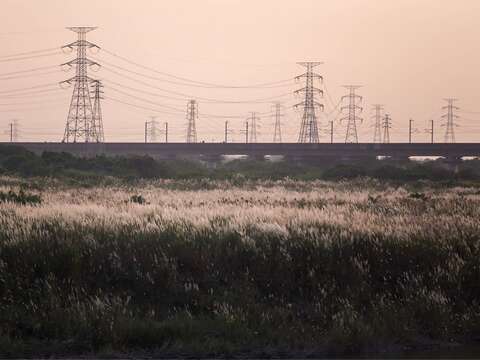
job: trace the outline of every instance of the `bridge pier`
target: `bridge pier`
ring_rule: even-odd
[[[199,161],[206,163],[209,168],[216,168],[218,164],[222,163],[224,159],[222,155],[213,155],[209,154],[211,155],[200,155],[198,158]]]
[[[249,160],[252,160],[260,162],[265,160],[265,155],[261,154],[249,154],[248,157]]]
[[[441,160],[441,161],[443,165],[444,166],[448,169],[454,171],[454,172],[458,172],[459,168],[459,166],[463,161],[461,157],[449,156],[448,156]]]

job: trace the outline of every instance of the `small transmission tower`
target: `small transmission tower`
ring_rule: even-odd
[[[16,142],[18,141],[19,137],[19,124],[17,119],[12,120],[8,125],[8,130],[5,130],[5,134],[7,134],[11,143]]]
[[[100,80],[94,80],[93,83],[94,104],[93,105],[93,122],[96,126],[97,142],[105,142],[104,134],[102,114],[101,105],[100,100],[104,98],[102,98],[103,91],[102,90],[103,86]]]
[[[446,127],[445,137],[444,138],[445,143],[455,143],[455,138],[454,127],[459,126],[454,122],[459,116],[455,114],[455,111],[460,109],[456,105],[455,107],[454,103],[459,100],[452,98],[443,99],[447,102],[447,105],[441,108],[444,110],[447,110],[447,114],[442,115],[442,119],[446,119],[446,123],[442,124],[442,126]]]
[[[374,104],[373,107],[374,112],[375,112],[373,116],[375,122],[374,123],[374,133],[373,142],[376,143],[381,143],[382,141],[381,131],[382,129],[382,116],[383,106],[380,104]]]
[[[274,104],[275,110],[275,123],[274,128],[273,143],[282,143],[281,122],[281,117],[283,116],[281,113],[281,104],[279,103]]]
[[[389,114],[385,114],[384,118],[383,119],[383,143],[390,143],[390,139],[389,130],[392,126],[391,118]]]
[[[345,110],[349,111],[347,115],[340,120],[343,121],[347,120],[347,130],[345,139],[345,143],[358,143],[357,125],[357,121],[363,122],[363,119],[357,115],[364,109],[357,104],[362,101],[362,97],[354,92],[361,86],[347,85],[346,84],[345,88],[349,90],[349,94],[342,97],[342,101],[346,101],[347,105],[342,107],[341,110],[343,113]]]
[[[246,119],[248,120],[246,124],[250,124],[250,129],[249,131],[247,126],[247,133],[249,137],[248,142],[251,143],[256,143],[257,141],[257,130],[258,126],[259,126],[257,122],[261,120],[260,119],[259,116],[258,118],[256,112],[252,112],[250,117]]]
[[[294,105],[295,109],[302,105],[303,109],[303,113],[301,126],[298,139],[298,143],[318,143],[319,141],[318,122],[315,110],[317,107],[323,112],[323,105],[315,100],[315,95],[317,94],[323,97],[323,92],[321,89],[314,87],[314,80],[318,80],[323,81],[322,76],[313,72],[313,68],[321,64],[321,62],[299,62],[298,64],[307,68],[305,73],[294,78],[298,80],[305,77],[306,85],[301,89],[299,89],[294,92],[295,94],[304,93],[306,98],[300,103]]]
[[[194,100],[190,100],[187,104],[187,119],[188,123],[187,126],[187,131],[186,142],[189,143],[197,143],[196,121],[198,118],[198,105],[196,101]]]
[[[148,128],[148,137],[150,138],[150,142],[154,142],[153,143],[157,142],[157,134],[158,130],[157,129],[158,121],[157,121],[155,116],[150,116],[150,118],[151,120],[147,122]]]
[[[68,29],[78,34],[78,40],[61,48],[77,49],[77,57],[63,65],[76,67],[76,72],[75,76],[59,84],[69,84],[74,83],[74,87],[66,124],[63,141],[67,143],[71,141],[75,142],[83,140],[86,142],[99,142],[100,140],[97,131],[97,126],[94,122],[93,112],[90,94],[89,84],[92,80],[87,73],[88,68],[93,65],[100,66],[99,64],[87,58],[86,53],[87,48],[99,48],[98,46],[86,40],[86,34],[97,28],[93,27],[69,27]]]

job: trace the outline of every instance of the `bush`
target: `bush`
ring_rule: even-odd
[[[332,180],[353,179],[358,177],[367,176],[365,169],[355,165],[349,165],[344,164],[340,165],[337,165],[326,170],[323,174],[323,178],[327,180]]]
[[[132,195],[129,201],[132,203],[134,203],[142,205],[147,203],[145,199],[142,195]]]
[[[39,204],[43,201],[42,200],[40,196],[35,194],[26,193],[22,190],[21,190],[17,193],[11,190],[6,193],[2,191],[0,191],[0,203],[5,202],[10,202],[19,204],[23,205],[32,204],[34,205]]]

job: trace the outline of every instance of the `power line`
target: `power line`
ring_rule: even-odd
[[[0,59],[0,63],[11,62],[24,60],[28,60],[37,58],[53,56],[62,54],[61,50],[56,52],[44,54],[41,54],[29,56],[13,58],[10,58]]]
[[[150,111],[163,114],[174,115],[178,116],[178,113],[170,112],[153,108],[135,104],[122,100],[110,97],[111,96],[104,96],[104,99],[113,101],[117,103],[123,104],[128,106]]]
[[[291,81],[293,79],[286,79],[273,82],[264,83],[244,86],[228,85],[224,85],[194,80],[183,77],[178,76],[149,67],[138,63],[121,56],[103,48],[102,50],[108,54],[136,66],[159,74],[173,78],[179,80],[185,81],[190,83],[202,85],[210,87],[225,88],[249,88],[262,87],[275,84]]]
[[[162,104],[134,95],[112,87],[110,85],[109,89],[122,94],[138,100],[144,102],[155,105],[156,106],[162,107],[170,109],[179,113],[183,113],[183,110],[180,109],[170,105]],[[215,114],[203,113],[199,113],[199,115],[212,118],[233,119],[237,119],[244,118],[243,116],[237,115],[227,115]],[[265,113],[260,113],[263,114],[267,114]]]
[[[99,60],[104,68],[112,70],[108,68],[111,67],[142,77],[152,80],[158,81],[181,86],[216,89],[220,88],[225,89],[267,89],[283,87],[291,86],[292,85],[284,82],[293,81],[293,79],[274,82],[257,85],[247,86],[223,86],[203,85],[190,82],[181,82],[170,80],[164,78],[160,78],[149,75],[125,68],[98,58],[99,57],[93,57]]]
[[[0,93],[5,94],[14,93],[18,92],[29,91],[33,89],[40,89],[53,86],[58,87],[58,84],[56,83],[50,83],[48,84],[44,84],[32,86],[25,88],[19,88],[15,89],[5,90],[0,91]]]
[[[61,50],[57,47],[52,48],[42,49],[30,51],[5,55],[0,56],[0,59],[7,58],[22,56],[31,55],[40,53],[49,52],[55,51],[55,50],[59,51]]]
[[[11,72],[5,73],[0,73],[0,77],[13,75],[27,73],[32,72],[49,69],[55,68],[59,68],[58,67],[57,65],[49,65],[51,66],[46,66],[29,69],[18,71]]]
[[[35,105],[47,103],[58,103],[63,102],[66,100],[64,99],[55,99],[57,100],[43,101],[33,101],[25,102],[7,103],[0,103],[0,106],[9,106],[26,105],[30,105],[34,104]]]
[[[8,77],[0,77],[0,81],[7,80],[17,79],[24,78],[34,77],[39,76],[53,74],[57,74],[61,73],[57,70],[53,71],[51,71],[35,73],[26,74],[10,76]]]
[[[1,95],[0,98],[28,98],[32,96],[30,95],[35,95],[35,97],[47,95],[50,96],[52,92],[53,93],[58,92],[63,92],[63,89],[57,88],[53,88],[55,89],[49,89],[33,91],[28,91],[22,92],[18,94]]]
[[[135,78],[122,74],[110,69],[106,69],[106,70],[122,77],[151,88],[159,90],[166,93],[182,96],[184,101],[193,98],[211,103],[236,104],[258,103],[259,102],[267,101],[271,102],[272,100],[284,97],[291,94],[289,93],[285,93],[269,97],[262,98],[258,99],[244,100],[231,100],[219,99],[197,96],[167,89],[159,87]],[[145,93],[145,90],[136,89],[136,91],[143,92]],[[113,81],[107,79],[107,83],[109,81],[113,83]],[[161,96],[157,94],[156,96]]]

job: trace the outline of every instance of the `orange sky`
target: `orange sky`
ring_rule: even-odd
[[[391,141],[405,141],[408,137],[408,118],[413,118],[420,133],[414,135],[415,141],[427,141],[429,135],[424,132],[428,119],[435,119],[438,130],[436,140],[443,141],[444,128],[440,127],[442,98],[455,96],[461,109],[456,141],[478,141],[480,112],[480,43],[479,38],[480,0],[445,1],[441,0],[354,0],[334,1],[312,0],[195,0],[185,1],[135,0],[82,0],[2,0],[2,19],[0,27],[0,127],[5,129],[12,118],[20,119],[22,140],[62,140],[71,90],[36,93],[12,98],[10,90],[55,83],[73,75],[54,68],[35,72],[35,76],[7,78],[1,74],[63,63],[71,59],[73,54],[60,54],[17,61],[3,61],[6,55],[56,47],[75,40],[74,35],[63,27],[86,25],[99,26],[89,36],[89,40],[110,51],[141,64],[188,79],[228,85],[250,85],[292,78],[303,71],[296,61],[314,60],[325,62],[318,69],[329,95],[324,98],[326,114],[318,116],[322,129],[338,117],[333,108],[345,91],[340,85],[361,84],[360,94],[364,96],[364,123],[359,125],[359,140],[367,143],[373,138],[370,104],[383,103],[393,122]],[[297,141],[301,113],[292,110],[291,105],[302,100],[288,94],[301,85],[292,82],[276,88],[246,89],[204,88],[174,84],[128,73],[123,73],[146,84],[120,76],[112,71],[123,72],[117,66],[152,77],[174,80],[127,63],[104,52],[91,56],[113,65],[90,75],[105,80],[104,124],[107,141],[143,141],[143,122],[154,114],[159,122],[169,121],[170,141],[185,141],[185,117],[184,113],[162,114],[170,108],[185,109],[189,97],[242,101],[280,96],[286,107],[286,115],[283,119],[284,141]],[[236,104],[205,103],[199,100],[200,117],[197,126],[199,140],[223,141],[224,121],[228,119],[234,141],[242,141],[241,129],[250,110],[263,113],[259,141],[272,141],[273,121],[270,101]],[[346,123],[335,122],[335,141],[344,141]],[[116,103],[112,98],[152,110]],[[157,94],[169,94],[176,99],[161,98]],[[5,141],[9,137],[0,130],[0,140]],[[321,141],[329,141],[329,135],[321,133]],[[180,94],[165,93],[162,89]],[[119,88],[130,95],[119,93]]]

